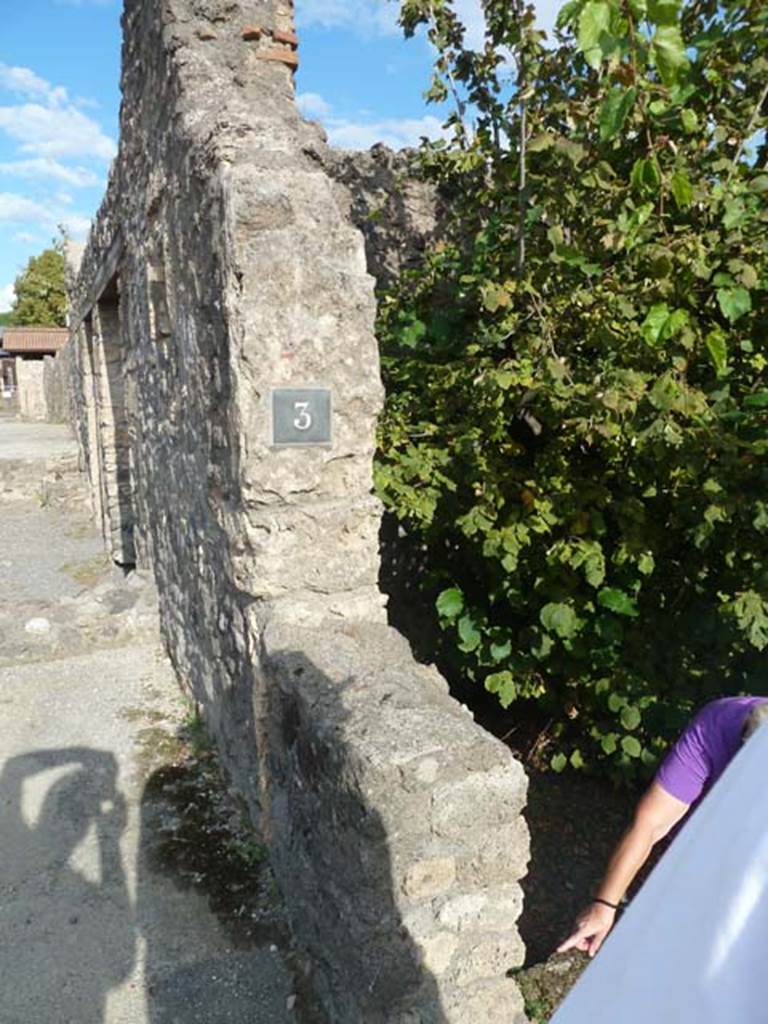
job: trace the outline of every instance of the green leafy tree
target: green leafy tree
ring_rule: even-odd
[[[44,250],[40,255],[30,258],[25,268],[15,281],[16,300],[10,312],[9,324],[21,326],[30,325],[65,326],[67,303],[65,280],[65,259],[63,251],[63,243],[57,243],[52,247]]]
[[[560,12],[557,46],[546,47],[530,6],[487,0],[488,44],[473,53],[449,0],[403,0],[401,18],[408,34],[424,23],[438,54],[429,98],[453,102],[448,139],[423,145],[423,170],[451,196],[454,223],[417,272],[409,273],[381,303],[380,324],[388,401],[381,429],[376,485],[385,502],[429,547],[433,576],[442,586],[437,610],[467,673],[508,705],[533,701],[553,719],[552,767],[602,762],[609,771],[627,774],[648,769],[694,705],[713,695],[765,688],[762,651],[768,646],[768,344],[768,147],[768,6],[727,0],[571,0]]]

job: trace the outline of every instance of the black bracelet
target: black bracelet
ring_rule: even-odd
[[[592,902],[602,904],[612,909],[617,911],[621,905],[617,904],[614,904],[602,898],[593,898]]]

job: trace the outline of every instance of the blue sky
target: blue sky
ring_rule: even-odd
[[[120,0],[5,0],[0,41],[0,312],[13,302],[12,283],[29,258],[48,246],[62,224],[75,239],[83,239],[103,193],[110,162],[116,152],[119,102]],[[417,143],[423,134],[435,135],[440,129],[439,111],[426,107],[421,96],[428,83],[431,53],[423,37],[405,42],[396,24],[398,4],[393,0],[296,0],[301,46],[301,67],[297,80],[298,101],[305,114],[325,124],[331,144],[346,148],[366,148],[380,140],[394,147]],[[454,0],[473,41],[482,39],[481,0]],[[550,25],[560,0],[538,0],[542,25]]]

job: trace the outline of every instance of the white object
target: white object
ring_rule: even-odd
[[[39,617],[37,618],[33,618],[27,621],[24,628],[27,633],[35,635],[44,635],[50,632],[51,628],[51,623],[47,618]]]
[[[551,1024],[763,1024],[768,1018],[768,998],[763,980],[768,940],[768,727],[763,727],[743,747],[686,824],[627,911],[554,1017]]]

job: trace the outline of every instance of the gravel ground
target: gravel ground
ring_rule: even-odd
[[[308,982],[310,966],[295,954],[262,846],[242,821],[238,805],[159,645],[156,595],[146,574],[125,575],[103,558],[100,539],[88,519],[69,444],[59,430],[0,419],[0,761],[0,1023],[13,1024],[315,1024]]]
[[[78,595],[90,584],[108,575],[110,567],[102,542],[83,512],[56,505],[45,507],[36,498],[26,502],[8,502],[3,505],[0,544],[0,592],[18,602],[51,601]]]

